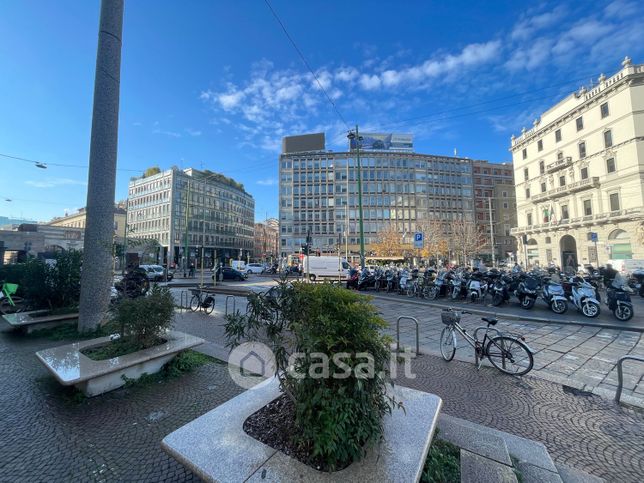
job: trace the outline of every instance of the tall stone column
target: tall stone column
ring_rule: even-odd
[[[103,319],[109,305],[112,280],[112,252],[115,190],[118,136],[118,125],[122,26],[123,20],[124,0],[102,0],[100,18],[96,67],[86,209],[87,213],[85,233],[79,316],[79,331],[83,332],[95,330]]]

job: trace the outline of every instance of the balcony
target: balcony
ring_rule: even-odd
[[[584,190],[599,187],[599,177],[592,177],[571,183],[564,186],[561,186],[543,193],[536,194],[531,197],[531,201],[535,203],[560,197]]]
[[[546,166],[546,173],[551,173],[561,169],[572,165],[573,161],[572,162],[572,157],[567,157],[560,159]]]

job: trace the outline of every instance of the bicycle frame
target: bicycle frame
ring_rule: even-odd
[[[487,334],[491,331],[494,332],[497,336],[501,336],[502,332],[495,328],[488,326],[479,326],[474,331],[473,336],[469,334],[462,328],[458,322],[455,322],[452,326],[456,332],[458,332],[474,350],[475,356],[475,363],[480,369],[480,364],[484,356],[482,348],[483,349],[486,345],[486,341],[493,339]],[[482,340],[478,340],[478,332],[481,330],[485,330],[485,332]],[[483,357],[479,357],[479,352],[477,348],[481,349],[480,353]],[[457,346],[455,342],[455,349]]]
[[[3,283],[2,289],[0,292],[0,300],[6,298],[11,306],[15,307],[15,304],[11,296],[6,288],[4,284]]]

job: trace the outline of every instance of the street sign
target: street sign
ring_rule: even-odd
[[[595,232],[591,232],[590,234],[590,238],[592,242],[597,242],[598,240],[598,234]]]
[[[416,232],[414,235],[414,247],[417,248],[423,248],[424,244],[424,234],[421,232]]]

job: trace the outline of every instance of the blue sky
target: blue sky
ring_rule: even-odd
[[[586,2],[448,1],[301,2],[274,0],[270,1],[348,124],[359,123],[363,131],[413,132],[417,152],[451,155],[457,148],[459,155],[499,162],[510,160],[509,139],[556,101],[572,91],[618,69],[625,54],[644,64],[644,3],[627,0]],[[346,130],[262,0],[212,1],[126,0],[123,45],[117,199],[125,198],[128,179],[152,165],[209,168],[239,179],[256,199],[256,219],[277,215],[277,159],[281,136],[325,130],[329,149],[344,150]],[[0,153],[51,163],[46,171],[29,164],[0,157],[0,214],[45,220],[85,205],[99,0],[1,0],[0,5]]]

